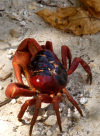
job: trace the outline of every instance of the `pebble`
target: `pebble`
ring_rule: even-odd
[[[62,112],[65,106],[63,103],[60,103],[59,106],[59,108],[60,106],[59,111]]]
[[[37,119],[38,121],[42,119],[42,116],[38,116]]]
[[[80,103],[83,104],[87,103],[88,99],[88,98],[83,97],[80,99]]]
[[[43,116],[45,119],[47,116],[47,110]]]
[[[28,9],[31,10],[36,10],[38,6],[34,3],[30,3],[32,4],[28,5]]]
[[[66,116],[71,117],[71,110],[72,109],[68,108],[68,115]]]
[[[52,136],[52,133],[49,129],[47,132],[47,136]]]
[[[25,20],[26,19],[27,19],[29,15],[27,10],[24,10],[23,15]]]
[[[7,54],[10,55],[14,54],[15,50],[13,49],[9,49],[8,51],[7,49]]]
[[[59,104],[60,108],[64,108],[65,106],[65,104],[61,103]]]
[[[22,21],[20,22],[21,26],[25,26],[26,24],[26,22],[24,21]]]
[[[34,131],[33,134],[35,136],[40,135],[40,132],[38,131]]]
[[[80,117],[80,115],[77,109],[75,108],[74,112],[75,116]]]
[[[16,99],[12,99],[11,102],[11,104],[15,104],[16,103]]]
[[[44,101],[41,105],[42,110],[43,109],[49,106],[51,104],[49,103],[44,103]]]
[[[10,13],[8,12],[7,11],[8,16],[12,19],[20,21],[22,20],[22,17],[15,12]]]
[[[40,7],[43,7],[42,3],[41,5],[40,3]]]
[[[59,108],[59,112],[62,112],[63,109],[61,108]]]
[[[42,0],[42,2],[46,3],[50,3],[50,0]]]
[[[17,101],[18,104],[22,104],[22,101],[18,100]]]
[[[68,133],[63,133],[62,136],[68,136]]]
[[[13,55],[8,54],[10,55],[7,55],[7,58],[11,60],[12,56]]]
[[[52,125],[56,124],[57,120],[55,115],[52,115],[48,117],[44,123],[47,125],[53,126]]]
[[[0,90],[4,89],[3,88],[0,84]]]

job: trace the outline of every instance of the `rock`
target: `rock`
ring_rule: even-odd
[[[47,125],[53,126],[52,125],[56,124],[57,120],[56,116],[54,115],[49,116],[46,120],[45,123]]]
[[[0,80],[4,80],[8,78],[12,73],[12,64],[10,60],[8,59],[6,53],[7,55],[6,51],[0,58]]]
[[[12,13],[7,12],[8,15],[11,19],[21,21],[22,20],[22,16],[17,14],[16,12],[10,12]]]
[[[9,0],[8,1],[6,0],[0,0],[0,8],[1,12],[2,10],[6,10],[9,6],[10,8],[10,4],[11,4]],[[6,4],[5,5],[5,3],[6,3]]]
[[[15,8],[21,7],[23,4],[24,0],[11,0],[11,5]]]
[[[0,41],[0,50],[5,49],[10,46],[9,45],[9,44],[2,41]]]
[[[0,10],[5,10],[5,6],[3,2],[1,0],[0,2]]]
[[[12,37],[17,38],[20,36],[20,29],[19,28],[17,29],[10,29],[10,32],[9,32]]]
[[[83,104],[87,103],[88,99],[88,98],[83,97],[80,99],[80,103]]]

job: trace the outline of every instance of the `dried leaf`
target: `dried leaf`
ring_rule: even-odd
[[[68,31],[68,30],[72,32],[77,35],[88,34],[94,34],[98,32],[99,30],[100,32],[100,20],[98,20],[95,18],[91,18],[89,12],[81,8],[78,8],[76,9],[77,13],[73,16],[69,17],[69,22],[67,26],[66,31]]]
[[[49,23],[53,26],[59,29],[64,30],[66,29],[64,28],[68,25],[67,18],[68,17],[74,15],[76,12],[77,11],[73,8],[70,7],[66,8],[60,8],[53,12],[54,11],[49,11],[48,9],[44,9],[36,13],[38,14],[38,15],[42,17],[45,21],[45,22]]]
[[[43,18],[45,22],[46,22],[52,25],[52,26],[65,31],[67,32],[71,32],[75,34],[76,35],[89,34],[93,34],[98,32],[99,30],[100,32],[100,20],[98,20],[95,18],[90,18],[90,16],[89,12],[81,8],[68,7],[64,8],[60,8],[55,11],[52,11],[45,9],[42,10],[36,13]]]
[[[95,17],[100,18],[100,0],[81,0],[81,1],[88,9],[91,14]]]

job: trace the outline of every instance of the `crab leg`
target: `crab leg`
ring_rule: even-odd
[[[31,106],[35,104],[36,100],[34,97],[33,99],[27,100],[25,102],[22,106],[20,111],[18,115],[18,120],[21,121],[22,121],[22,118],[28,106]]]
[[[5,92],[6,96],[10,98],[16,98],[20,96],[34,96],[35,95],[35,91],[34,87],[33,90],[30,90],[28,86],[20,84],[21,83],[12,83],[8,85]]]
[[[41,107],[41,103],[44,102],[48,102],[46,103],[51,102],[51,99],[48,94],[41,94],[37,96],[35,105],[35,109],[33,117],[31,121],[30,131],[29,132],[29,136],[31,136],[33,127],[35,123],[39,113]]]
[[[35,39],[31,38],[26,38],[26,39],[22,41],[18,47],[17,51],[22,51],[22,52],[26,51],[24,52],[29,51],[32,56],[35,56],[36,53],[42,49],[40,45],[39,45]]]
[[[35,109],[33,117],[31,121],[30,131],[29,132],[29,136],[31,136],[33,127],[37,119],[41,106],[42,98],[40,97],[38,97],[35,105]]]
[[[77,103],[70,94],[67,89],[63,88],[65,89],[62,89],[63,93],[66,94],[66,95],[68,99],[76,108],[82,117],[83,115],[82,110],[80,108]]]
[[[61,102],[61,93],[58,93],[58,95],[53,97],[52,103],[53,105],[53,107],[56,113],[57,119],[57,120],[59,127],[60,131],[62,132],[61,120],[59,110],[59,104],[58,104],[60,100]]]
[[[61,48],[61,53],[62,59],[62,63],[65,69],[67,69],[67,57],[69,61],[69,67],[70,69],[72,56],[70,50],[67,46],[63,45]]]
[[[84,69],[88,74],[90,81],[90,85],[92,82],[92,75],[91,70],[89,66],[83,59],[79,58],[74,58],[74,59],[69,70],[67,72],[68,75],[72,74],[76,69],[80,63]]]
[[[21,68],[17,63],[13,62],[13,66],[16,78],[18,82],[24,84],[22,80],[21,72]]]
[[[47,49],[53,52],[53,48],[52,43],[53,42],[47,41],[45,45],[42,45],[43,50],[44,49]]]

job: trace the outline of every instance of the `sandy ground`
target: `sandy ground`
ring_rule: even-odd
[[[91,68],[93,76],[93,80],[92,85],[86,83],[87,75],[83,69],[80,64],[74,73],[70,76],[69,76],[67,88],[79,104],[83,112],[84,116],[83,119],[68,101],[64,95],[63,100],[60,106],[60,110],[62,122],[63,133],[60,133],[58,127],[56,120],[55,112],[53,110],[51,105],[45,107],[45,106],[41,109],[40,114],[38,120],[35,125],[32,132],[32,136],[100,136],[100,33],[94,35],[78,36],[74,36],[73,34],[69,34],[56,29],[52,27],[45,23],[40,17],[35,14],[35,12],[47,6],[39,4],[34,0],[30,0],[22,1],[24,0],[14,2],[14,1],[1,0],[0,3],[0,102],[3,102],[6,98],[5,93],[5,89],[10,82],[15,82],[16,80],[13,71],[12,64],[12,57],[20,42],[27,37],[31,37],[36,39],[40,45],[44,45],[47,40],[52,41],[54,50],[60,60],[61,58],[61,45],[67,45],[71,49],[72,57],[80,57],[84,59],[88,63]],[[28,136],[29,129],[30,125],[30,121],[32,117],[34,111],[34,107],[28,108],[23,118],[26,122],[22,123],[17,120],[17,115],[19,110],[21,106],[27,98],[18,98],[20,99],[14,100],[0,108],[0,136]],[[65,3],[58,1],[57,5],[64,5],[70,6],[70,3],[66,0]],[[81,4],[75,0],[74,5]],[[52,8],[51,6],[46,8]]]

